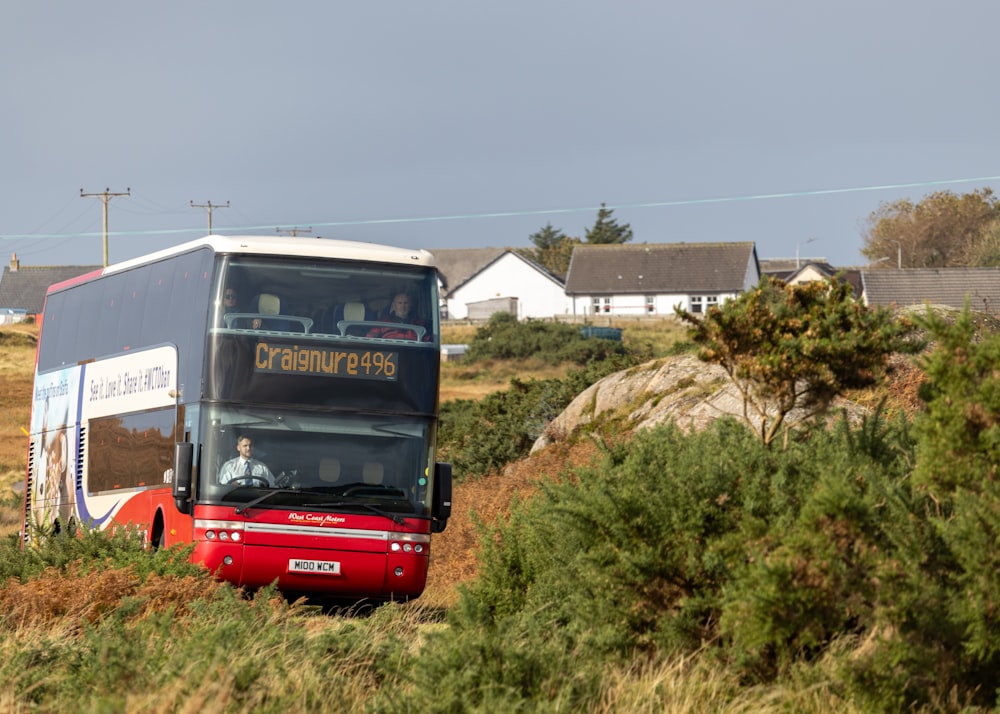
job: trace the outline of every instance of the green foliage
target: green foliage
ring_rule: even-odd
[[[633,232],[629,224],[618,224],[617,220],[613,218],[613,209],[608,209],[602,201],[594,226],[586,230],[585,239],[586,244],[623,244],[632,240]]]
[[[818,430],[782,451],[771,451],[735,420],[720,420],[700,434],[685,435],[670,425],[639,435],[626,448],[610,451],[601,467],[579,470],[574,478],[546,484],[541,495],[513,510],[509,520],[486,529],[479,579],[464,592],[443,647],[450,650],[475,637],[517,636],[510,646],[532,651],[532,643],[550,654],[534,670],[540,681],[550,681],[568,654],[585,652],[612,662],[693,654],[712,641],[714,656],[736,670],[744,681],[763,685],[792,677],[804,667],[824,667],[839,679],[838,687],[865,711],[894,711],[953,700],[990,707],[995,703],[997,629],[984,615],[995,591],[982,586],[999,572],[993,530],[961,535],[982,553],[976,580],[965,578],[961,589],[954,586],[963,561],[933,515],[933,502],[914,487],[910,476],[916,453],[915,439],[906,423],[886,424],[876,416],[852,427],[843,419],[831,430]]]
[[[921,461],[914,475],[939,502],[948,502],[958,488],[976,490],[985,483],[996,480],[1000,454],[1000,375],[996,372],[1000,359],[1000,337],[994,336],[979,342],[970,310],[967,306],[955,322],[929,310],[919,321],[933,336],[935,348],[920,361],[928,379],[921,389],[921,397],[927,404],[926,413],[915,424],[921,437]]]
[[[491,394],[478,401],[458,400],[441,404],[438,441],[441,457],[453,463],[458,478],[468,474],[486,474],[526,455],[548,425],[576,396],[602,377],[638,364],[639,356],[617,341],[583,337],[576,326],[532,321],[521,322],[508,313],[497,313],[479,329],[470,345],[467,360],[540,358],[552,363],[572,363],[580,366],[568,371],[563,379],[512,379],[507,390]]]
[[[836,396],[845,391],[870,386],[883,372],[888,354],[915,351],[919,345],[909,339],[913,325],[883,309],[870,309],[854,299],[850,284],[834,279],[791,286],[766,275],[757,287],[720,306],[712,306],[703,317],[678,308],[678,316],[689,325],[689,338],[699,346],[699,359],[722,366],[740,392],[743,402],[744,419],[766,445],[774,441],[793,409],[805,410],[807,420],[825,413]]]
[[[519,321],[517,317],[509,313],[495,313],[482,327],[478,328],[466,354],[466,361],[470,363],[486,359],[517,359],[536,358],[552,365],[566,363],[580,365],[628,354],[627,348],[619,341],[583,337],[578,327],[573,325],[535,320]]]
[[[54,536],[36,537],[32,544],[22,548],[18,536],[12,535],[0,545],[0,584],[13,577],[24,583],[50,567],[63,571],[72,563],[81,563],[85,571],[133,567],[136,574],[143,580],[150,574],[184,576],[203,572],[203,567],[189,562],[190,548],[180,548],[149,550],[140,532],[126,528],[112,532],[93,529],[81,529],[77,532],[64,532]]]
[[[525,249],[521,251],[525,256],[541,265],[557,276],[563,277],[567,274],[573,248],[581,242],[578,238],[571,238],[548,223],[545,227],[530,236],[529,239],[535,247],[531,249]]]
[[[968,305],[954,323],[929,311],[920,323],[932,333],[934,348],[922,361],[928,379],[920,392],[927,405],[914,424],[920,439],[919,460],[914,471],[914,483],[934,503],[929,516],[950,557],[942,563],[936,579],[941,596],[936,608],[958,633],[944,642],[954,657],[952,666],[966,671],[969,679],[979,678],[984,687],[995,681],[1000,668],[1000,551],[1000,479],[997,472],[1000,459],[1000,375],[996,367],[1000,351],[1000,335],[992,334],[978,340]]]
[[[574,398],[592,384],[607,375],[634,365],[637,361],[630,354],[617,352],[610,358],[591,361],[581,368],[572,370],[562,379],[511,379],[508,389],[493,393],[479,400],[458,400],[441,404],[438,438],[439,455],[453,464],[457,480],[469,474],[485,475],[527,455],[536,440],[543,434],[549,423],[565,409]],[[616,344],[606,340],[589,340],[593,342]]]

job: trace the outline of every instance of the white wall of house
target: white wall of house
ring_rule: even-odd
[[[468,304],[502,297],[517,297],[519,318],[535,318],[542,319],[569,313],[569,300],[565,294],[563,285],[515,254],[508,252],[457,288],[447,298],[448,317],[452,319],[465,319],[468,315]]]
[[[697,313],[704,312],[709,306],[722,303],[736,296],[735,293],[694,293],[690,294],[661,294],[639,295],[634,294],[587,296],[576,296],[572,303],[573,315],[584,317],[590,315],[638,316],[666,317],[675,315],[674,308],[679,305],[686,310]]]
[[[829,276],[824,272],[811,265],[807,265],[802,269],[788,281],[788,285],[794,285],[805,284],[811,282],[828,280]]]

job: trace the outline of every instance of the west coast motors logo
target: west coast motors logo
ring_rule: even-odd
[[[335,525],[346,523],[346,518],[342,516],[329,514],[301,513],[293,513],[288,514],[288,519],[290,522],[297,523],[320,526]]]

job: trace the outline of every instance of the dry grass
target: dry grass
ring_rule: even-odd
[[[19,500],[25,475],[33,373],[38,330],[36,325],[17,324],[0,327],[0,537],[17,531],[20,526],[22,513],[19,505],[11,506]]]
[[[443,363],[442,368],[440,398],[442,402],[463,399],[478,400],[494,392],[508,389],[511,379],[544,379],[565,377],[568,367],[564,365],[549,365],[538,359],[518,360],[484,360],[473,363],[464,363],[460,361]]]
[[[420,601],[430,606],[446,608],[454,604],[458,596],[457,587],[474,578],[477,571],[479,548],[479,536],[477,521],[490,525],[505,517],[514,498],[528,498],[536,491],[538,482],[547,478],[558,478],[574,467],[593,463],[600,455],[592,442],[586,441],[572,446],[562,441],[535,455],[508,465],[502,473],[464,481],[454,486],[452,515],[444,532],[434,536],[427,587]]]
[[[228,586],[206,573],[203,577],[150,575],[144,582],[130,569],[119,568],[100,571],[86,571],[78,564],[71,564],[65,572],[50,567],[42,575],[23,583],[11,578],[0,591],[0,607],[5,625],[13,628],[32,627],[47,628],[78,624],[82,621],[93,623],[120,606],[123,599],[135,598],[143,604],[133,615],[139,619],[153,613],[170,612],[177,617],[184,617],[189,603],[200,598],[209,599],[215,591]]]

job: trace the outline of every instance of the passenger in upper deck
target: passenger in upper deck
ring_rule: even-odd
[[[223,302],[223,314],[227,314],[235,312],[239,312],[238,297],[238,291],[233,287],[227,287],[224,289]]]
[[[378,322],[389,322],[426,327],[425,322],[412,313],[412,299],[406,291],[396,293],[386,311],[378,317]],[[389,339],[396,339],[417,340],[417,332],[404,326],[397,327],[391,326],[375,326],[367,333],[367,337],[379,337]],[[423,337],[423,341],[430,341],[430,335],[425,333]]]

